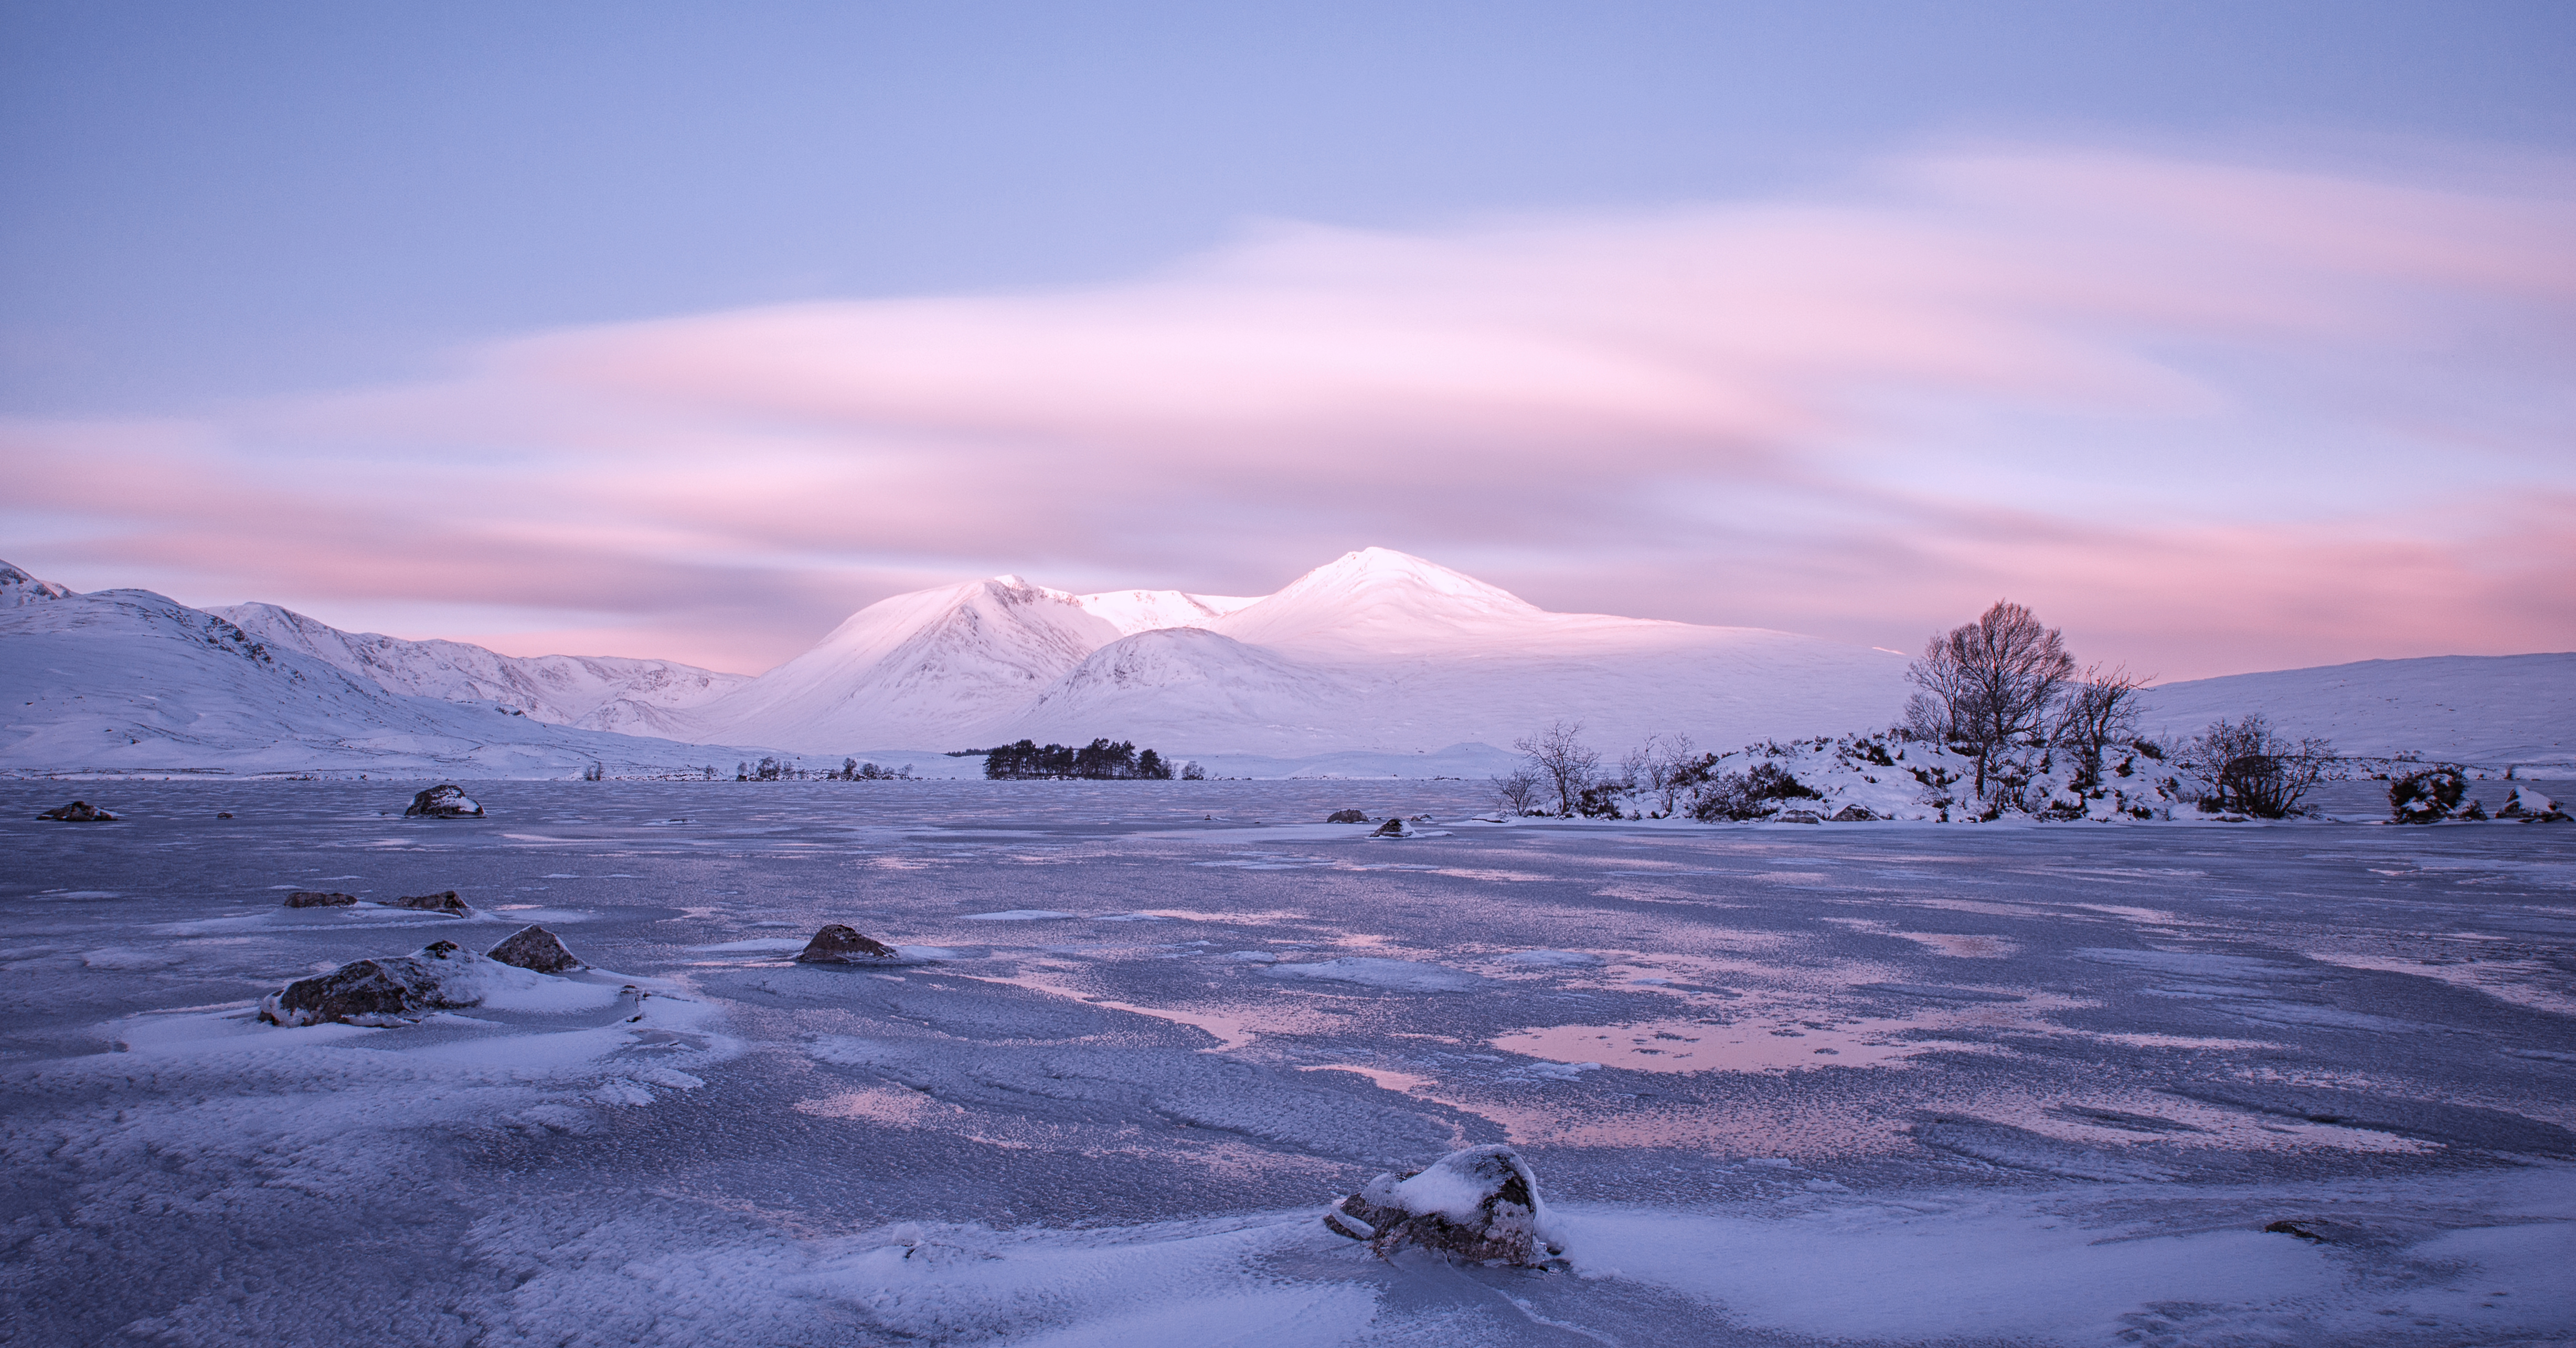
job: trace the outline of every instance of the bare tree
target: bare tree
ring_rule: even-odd
[[[1516,740],[1512,748],[1529,758],[1539,778],[1559,796],[1561,813],[1570,819],[1576,812],[1576,798],[1590,785],[1599,766],[1600,754],[1581,742],[1582,725],[1559,720],[1535,736]]]
[[[1515,815],[1529,813],[1538,796],[1540,781],[1537,775],[1525,767],[1490,779],[1500,802]]]
[[[2294,742],[2272,729],[2259,711],[2232,722],[2221,718],[2185,747],[2181,763],[2211,788],[2211,799],[2221,809],[2232,809],[2261,818],[2282,818],[2294,812],[2299,798],[2329,770],[2336,755],[2329,741],[2311,737]]]
[[[2086,668],[2065,691],[2060,704],[2055,731],[2056,742],[2076,753],[2080,767],[2078,789],[2089,790],[2099,785],[2104,753],[2110,744],[2135,736],[2141,711],[2141,695],[2153,676],[2133,676],[2123,665],[2106,668],[2098,664]]]
[[[1682,791],[1698,780],[1700,757],[1692,740],[1686,733],[1648,733],[1642,745],[1623,759],[1623,770],[1631,783],[1641,785],[1658,799],[1661,816],[1671,816]]]
[[[1929,639],[1923,656],[1910,665],[1906,676],[1922,690],[1908,702],[1908,731],[1967,747],[1975,757],[1975,790],[1982,801],[1993,756],[2015,741],[2044,735],[2049,710],[2076,670],[2059,630],[2045,627],[2027,607],[2001,599],[1975,621]]]

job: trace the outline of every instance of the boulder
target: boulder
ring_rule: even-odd
[[[1342,809],[1334,812],[1328,816],[1326,822],[1336,824],[1364,824],[1369,822],[1367,815],[1362,811],[1355,809]]]
[[[1391,817],[1378,827],[1370,836],[1378,838],[1407,838],[1415,835],[1415,831],[1406,820],[1400,817]]]
[[[893,948],[874,940],[843,924],[830,924],[821,928],[797,957],[798,962],[821,963],[859,963],[895,957],[896,953]]]
[[[290,908],[303,908],[353,905],[359,901],[356,896],[344,893],[311,891],[295,891],[287,895],[283,905]]]
[[[556,935],[539,925],[528,925],[487,952],[487,957],[498,962],[541,973],[556,974],[583,967],[582,962],[571,954]]]
[[[1821,824],[1824,820],[1817,813],[1807,810],[1783,810],[1772,817],[1771,822],[1795,824]]]
[[[298,1026],[326,1022],[375,1024],[428,1011],[476,1005],[482,998],[464,976],[480,958],[449,942],[439,941],[412,955],[354,961],[321,975],[298,980],[263,1000],[258,1018],[271,1025]]]
[[[1868,822],[1873,821],[1878,817],[1866,807],[1856,803],[1847,805],[1830,817],[1832,822]]]
[[[473,910],[461,899],[456,891],[451,890],[434,894],[399,897],[388,901],[388,906],[443,913],[458,916],[470,916]]]
[[[43,820],[70,822],[114,822],[118,816],[82,801],[76,800],[67,805],[42,812],[38,817]]]
[[[2517,783],[2498,817],[2531,821],[2567,821],[2570,817],[2557,801],[2534,790],[2527,784]]]
[[[221,819],[233,819],[235,816],[229,811],[217,812],[216,818]]]
[[[484,813],[480,805],[455,784],[443,784],[418,792],[404,813],[405,817],[451,818],[482,817]]]
[[[1325,1225],[1337,1234],[1366,1243],[1383,1258],[1409,1244],[1466,1262],[1542,1268],[1563,1250],[1548,1238],[1546,1213],[1527,1163],[1509,1146],[1490,1145],[1455,1151],[1421,1170],[1380,1174],[1325,1214]]]

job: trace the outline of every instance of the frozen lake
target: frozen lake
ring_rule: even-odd
[[[1477,824],[1482,787],[1448,782],[474,784],[486,821],[400,820],[413,783],[0,783],[0,958],[8,1161],[7,1334],[13,1344],[1479,1344],[1999,1340],[2086,1343],[2537,1343],[2576,1333],[2576,826],[1708,826]],[[1571,1274],[1454,1268],[1412,1253],[1384,1262],[1322,1230],[1321,1206],[1381,1169],[1496,1140],[1522,1145],[1570,1250]],[[261,1026],[250,1004],[292,977],[446,938],[480,950],[532,921],[604,972],[554,1003],[480,1007],[397,1028]],[[898,970],[796,966],[792,954],[826,921],[948,957]],[[457,889],[477,915],[280,907],[295,888],[376,898]],[[1316,822],[1341,806],[1433,817],[1407,841]],[[115,825],[35,823],[74,793],[122,814]]]

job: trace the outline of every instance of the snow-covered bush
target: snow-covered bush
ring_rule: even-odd
[[[2390,784],[2389,799],[2394,821],[2400,823],[2431,823],[2453,818],[2484,818],[2483,811],[2474,800],[2463,806],[2467,785],[2464,774],[2454,765],[2436,765],[2395,778]]]
[[[1824,800],[1824,794],[1800,783],[1795,774],[1770,761],[1762,761],[1741,772],[1728,772],[1708,779],[1692,796],[1691,815],[1703,821],[1755,819],[1779,813],[1792,800]]]

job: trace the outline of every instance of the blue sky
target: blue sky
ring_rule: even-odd
[[[1482,239],[1532,220],[1607,223],[1731,209],[1733,249],[1752,215],[1904,199],[1925,165],[1990,154],[2224,166],[2513,204],[2499,239],[2554,222],[2576,136],[2576,7],[2563,4],[1136,5],[104,4],[0,7],[0,407],[20,457],[160,428],[219,478],[342,473],[341,506],[392,499],[381,431],[281,432],[349,399],[426,398],[530,338],[794,304],[1033,299],[1234,267],[1272,231],[1317,227],[1388,239]],[[2374,470],[2440,444],[2507,445],[2460,472],[2488,508],[2576,493],[2563,459],[2566,406],[2545,370],[2567,316],[2557,297],[2517,303],[2510,284],[2372,309],[2395,281],[2363,268],[2297,303],[2346,305],[2395,333],[2363,356],[2325,358],[2313,329],[2250,350],[2234,330],[2131,332],[2123,350],[2215,389],[2228,414],[2185,434],[2085,402],[1873,387],[1842,399],[1919,411],[1860,437],[1949,448],[1888,467],[1874,485],[1978,481],[2054,529],[2132,488],[2120,472],[2068,484],[2030,466],[2068,435],[2169,463],[2163,482],[2244,467],[2258,496],[2211,527],[2319,517],[2316,483],[2362,538],[2405,503],[2308,468],[2320,445],[2357,445]],[[1656,616],[1787,625],[1896,646],[2014,576],[2011,564],[1962,566],[1948,588],[1887,605],[1725,606],[1690,586],[1695,570],[1779,567],[1782,553],[1720,540],[1693,554],[1608,547],[1613,519],[1569,557],[1425,508],[1423,517],[1289,517],[1240,547],[1216,536],[1157,551],[1059,532],[1028,548],[807,542],[780,554],[691,534],[636,565],[694,566],[768,616],[688,646],[697,658],[755,668],[808,638],[826,616],[913,583],[1007,568],[1070,584],[1263,589],[1347,547],[1383,542],[1463,565],[1557,607],[1657,604]],[[706,603],[511,588],[369,589],[315,558],[271,560],[93,497],[50,492],[6,513],[11,560],[82,585],[154,583],[196,603],[263,597],[403,633],[664,644],[710,630]],[[2570,644],[2565,611],[2503,606],[2472,638],[2390,592],[2388,630],[2244,652],[2246,661]],[[437,451],[471,462],[562,452],[545,426],[476,417]],[[2338,389],[2378,390],[2411,353],[2452,372],[2365,423],[2341,417]],[[2462,565],[2557,522],[2547,515],[2411,538]],[[1051,453],[1100,456],[1104,516],[1133,495],[1131,448],[1058,428]],[[643,508],[597,523],[606,557],[667,522]],[[1716,472],[1681,484],[1695,498],[1748,499],[1777,488]],[[2182,639],[2151,623],[2101,630],[2150,656]],[[750,469],[791,504],[813,488],[790,463]],[[710,432],[710,447],[777,420],[768,407]],[[1806,502],[1767,517],[1771,536],[1822,508]],[[2442,391],[2477,390],[2477,411],[2441,412]],[[2253,255],[2192,278],[2288,265]],[[1783,594],[1824,594],[1833,576],[1806,573]],[[842,448],[888,433],[879,408]],[[2224,650],[2194,650],[2184,664],[2215,673]],[[1220,435],[1203,452],[1245,466]],[[2069,227],[2119,233],[2099,212]]]

